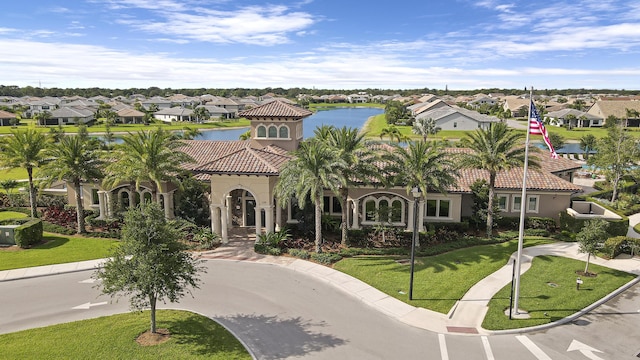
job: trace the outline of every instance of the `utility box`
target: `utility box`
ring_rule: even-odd
[[[15,228],[16,228],[21,225],[0,225],[0,245],[16,245],[15,240]]]

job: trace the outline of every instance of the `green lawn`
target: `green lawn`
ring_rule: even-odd
[[[0,211],[0,220],[15,219],[20,218],[24,218],[29,216],[23,213],[10,211]]]
[[[87,238],[76,236],[67,236],[49,233],[45,233],[44,239],[45,243],[29,249],[12,248],[0,250],[0,270],[5,270],[46,265],[65,263],[104,258],[110,256],[112,250],[118,243],[118,241],[98,238]]]
[[[597,277],[582,277],[583,283],[580,290],[576,290],[576,270],[584,270],[585,262],[566,258],[550,256],[541,256],[534,258],[531,269],[522,275],[521,282],[520,308],[529,312],[531,318],[509,320],[503,311],[509,307],[510,284],[504,288],[493,297],[489,304],[489,310],[483,323],[483,328],[491,330],[519,328],[545,324],[556,321],[575,313],[602,298],[606,295],[635,278],[633,274],[627,273],[591,264],[588,271],[598,273]]]
[[[14,169],[6,168],[2,168],[0,171],[0,181],[7,180],[24,180],[28,179],[28,177],[26,169],[20,168],[12,168]],[[28,183],[25,182],[24,184],[20,184],[19,187],[28,187]],[[38,170],[37,167],[34,171],[34,178],[35,178]],[[13,190],[16,191],[18,190]]]
[[[6,359],[226,359],[251,359],[250,355],[240,342],[222,326],[207,317],[183,311],[159,310],[157,314],[157,328],[167,328],[171,333],[171,339],[165,343],[153,346],[141,346],[135,342],[136,337],[149,329],[149,312],[129,313],[63,324],[13,333],[0,335],[1,358]]]
[[[431,257],[417,257],[415,263],[413,301],[408,301],[408,293],[410,273],[410,267],[408,262],[400,263],[396,260],[407,260],[407,257],[378,256],[363,256],[343,259],[334,265],[335,269],[355,277],[367,283],[385,293],[397,299],[417,307],[421,307],[447,314],[452,307],[468,290],[472,286],[487,276],[505,265],[510,257],[517,249],[517,239],[500,244],[486,245],[462,249]],[[524,246],[532,246],[550,242],[545,239],[527,239]]]

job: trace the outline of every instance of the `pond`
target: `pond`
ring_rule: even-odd
[[[303,120],[304,129],[303,134],[304,138],[312,137],[316,128],[323,125],[332,125],[336,127],[342,127],[344,126],[361,129],[369,117],[383,113],[384,109],[378,108],[355,107],[357,108],[335,108],[324,110],[320,110]],[[202,135],[195,138],[195,140],[238,140],[241,134],[245,133],[250,128],[244,127],[245,128],[206,131],[202,131]]]

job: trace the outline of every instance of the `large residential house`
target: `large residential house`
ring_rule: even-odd
[[[96,109],[82,106],[63,106],[50,112],[50,118],[45,120],[44,125],[63,125],[72,124],[74,125],[87,124],[95,119],[95,110]]]
[[[576,127],[599,127],[603,125],[605,119],[574,109],[567,108],[546,113],[544,118],[548,118],[551,125],[560,126],[570,125]]]
[[[164,122],[185,121],[191,121],[194,119],[193,114],[193,110],[187,108],[177,107],[172,108],[166,108],[158,110],[159,111],[154,112],[154,118]]]
[[[628,110],[634,110],[640,112],[640,101],[634,100],[621,101],[619,100],[601,100],[595,102],[587,112],[589,114],[604,119],[605,123],[608,117],[613,116],[619,119],[625,120],[627,122],[627,126],[634,127],[640,127],[640,117],[636,115],[629,117]]]
[[[276,231],[288,224],[297,223],[295,202],[282,205],[275,200],[274,192],[280,171],[286,163],[292,159],[291,151],[297,149],[303,138],[303,119],[312,114],[308,110],[278,101],[272,101],[245,111],[239,115],[250,120],[251,140],[225,141],[186,140],[183,150],[197,161],[186,166],[195,178],[208,183],[212,230],[227,241],[229,230],[235,227],[251,227],[257,234]],[[556,218],[570,206],[570,196],[582,189],[571,183],[573,173],[581,168],[579,164],[566,159],[549,159],[545,157],[540,170],[529,169],[527,199],[521,199],[522,168],[500,173],[496,181],[498,204],[505,216],[516,216],[525,205],[526,215]],[[389,221],[392,225],[409,230],[413,229],[414,200],[402,185],[388,188],[363,184],[349,190],[348,202],[344,204],[331,192],[325,192],[324,210],[327,215],[340,216],[343,205],[348,207],[348,225],[351,230],[382,223],[377,210],[384,208],[394,210]],[[480,170],[462,170],[457,181],[446,193],[428,193],[419,205],[418,228],[425,231],[428,222],[460,222],[464,217],[472,215],[472,197],[471,186],[477,179],[487,179],[489,174]],[[101,218],[109,218],[114,211],[151,197],[150,188],[143,184],[139,191],[133,190],[127,182],[112,189],[103,189],[98,183],[87,183],[82,186],[82,197],[86,208],[99,210]],[[177,188],[171,184],[164,184],[159,190],[159,198],[164,207],[166,217],[173,217],[173,196]],[[76,200],[72,187],[68,186],[69,203],[73,205]],[[470,150],[453,148],[446,150],[452,153]]]
[[[414,118],[419,119],[432,119],[436,122],[436,126],[443,130],[473,130],[481,128],[485,129],[491,126],[491,124],[500,121],[498,118],[478,113],[478,112],[466,109],[453,105],[448,105],[444,106],[440,106],[420,113]],[[429,104],[435,104],[438,102],[433,102]]]
[[[4,110],[0,110],[0,126],[9,126],[13,125],[11,123],[13,119],[17,119],[17,118],[16,114]]]

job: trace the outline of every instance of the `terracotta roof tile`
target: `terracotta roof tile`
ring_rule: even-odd
[[[228,174],[273,175],[278,175],[280,170],[285,163],[292,158],[289,156],[283,155],[263,149],[255,149],[247,147],[211,161],[194,169],[195,172],[202,172],[210,174]]]
[[[277,118],[295,118],[300,119],[311,115],[312,112],[303,108],[299,107],[279,101],[272,101],[245,111],[239,113],[239,116],[244,117],[249,119],[256,118],[272,117]]]

